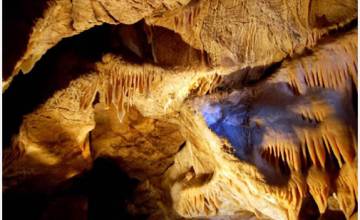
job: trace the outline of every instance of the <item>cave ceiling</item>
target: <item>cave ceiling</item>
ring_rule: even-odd
[[[268,219],[282,220],[309,219],[357,219],[357,96],[358,77],[357,70],[357,0],[288,0],[255,1],[235,0],[49,0],[36,1],[15,0],[4,2],[3,96],[3,175],[4,219],[17,219],[25,215],[29,219]]]

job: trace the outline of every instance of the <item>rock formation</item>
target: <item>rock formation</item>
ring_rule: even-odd
[[[46,0],[39,16],[34,19],[22,50],[5,50],[4,57],[13,66],[3,73],[4,124],[3,159],[3,187],[5,219],[13,219],[22,214],[12,212],[17,200],[25,195],[45,197],[29,219],[54,219],[61,213],[60,219],[290,219],[357,219],[357,2],[353,0],[309,1],[175,0],[136,0]],[[3,21],[16,26],[17,22],[6,16]],[[6,44],[12,36],[4,32]],[[32,205],[29,198],[22,206]],[[15,10],[6,5],[3,10]],[[35,10],[31,3],[27,10]],[[26,1],[18,1],[20,7]]]

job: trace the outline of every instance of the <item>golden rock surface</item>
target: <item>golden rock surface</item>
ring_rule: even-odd
[[[25,51],[3,83],[4,96],[13,88],[18,91],[16,78],[25,77],[18,73],[35,74],[37,66],[46,66],[46,55],[68,38],[84,35],[85,31],[110,24],[111,48],[121,44],[120,51],[101,51],[101,58],[85,61],[93,67],[77,75],[51,94],[31,111],[23,115],[18,131],[12,134],[11,146],[3,146],[3,176],[4,192],[26,187],[40,191],[50,191],[62,184],[94,169],[94,162],[100,158],[109,158],[127,177],[138,180],[132,200],[125,207],[133,215],[142,214],[151,219],[269,219],[281,220],[310,219],[305,215],[313,212],[311,218],[324,219],[338,211],[344,219],[355,219],[357,215],[357,110],[353,101],[357,99],[357,25],[353,23],[357,18],[357,2],[352,0],[308,1],[175,0],[137,0],[51,0],[42,17],[35,21]],[[49,205],[45,216],[51,216],[58,204],[65,203],[62,197]],[[76,197],[72,204],[87,209],[86,199]],[[61,77],[78,69],[70,67],[62,69],[58,67]],[[65,80],[57,75],[59,81]]]

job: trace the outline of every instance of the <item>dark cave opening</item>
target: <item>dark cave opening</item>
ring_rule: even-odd
[[[111,30],[110,26],[99,26],[73,38],[65,39],[53,48],[48,51],[41,60],[37,63],[32,71],[26,75],[20,74],[14,77],[10,87],[3,93],[3,126],[7,128],[3,132],[3,148],[10,147],[12,135],[17,133],[22,121],[22,117],[36,109],[40,105],[42,104],[58,90],[65,88],[69,85],[70,81],[85,73],[89,72],[94,67],[93,62],[100,59],[103,52],[109,47],[107,38]],[[91,47],[88,45],[97,45]]]
[[[130,27],[135,27],[136,33],[140,35],[140,39],[144,40],[145,34],[141,29],[143,25],[142,21],[133,25],[119,25],[117,26],[104,24],[93,28],[71,38],[66,38],[49,50],[28,74],[19,74],[15,76],[10,86],[3,94],[3,102],[4,106],[3,111],[3,125],[5,128],[3,134],[3,148],[8,148],[11,144],[11,139],[13,135],[17,133],[24,115],[30,113],[49,98],[57,91],[65,88],[69,85],[70,81],[84,74],[86,74],[94,70],[95,62],[100,61],[104,53],[112,53],[119,54],[130,62],[140,63],[152,60],[150,49],[144,44],[143,49],[146,55],[144,58],[140,58],[124,45],[118,33],[122,29],[126,29]]]
[[[8,190],[3,193],[3,220],[17,219],[40,220],[57,220],[55,219],[80,220],[84,219],[94,220],[109,219],[107,220],[124,219],[135,220],[146,219],[147,216],[137,215],[135,216],[127,211],[127,205],[132,201],[135,188],[137,187],[138,181],[127,176],[112,160],[105,158],[99,158],[95,160],[92,169],[80,175],[68,180],[49,193],[36,192],[29,190],[24,192],[13,190]]]
[[[11,74],[12,70],[17,62],[23,54],[25,52],[28,39],[35,21],[37,19],[41,17],[43,12],[48,8],[48,0],[38,0],[34,1],[22,0],[12,0],[10,1],[3,1],[3,8],[7,10],[3,10],[3,21],[2,25],[3,35],[3,54],[7,54],[3,58],[3,64],[2,68],[3,72],[3,80],[7,79]]]
[[[113,25],[105,24],[94,27],[73,37],[64,39],[46,53],[29,74],[15,76],[10,86],[3,94],[4,107],[3,116],[3,149],[8,150],[11,145],[12,137],[18,133],[24,115],[30,113],[42,104],[57,91],[67,87],[71,81],[94,70],[95,65],[105,53],[114,53],[130,63],[139,64],[149,63],[167,68],[187,67],[192,64],[199,65],[205,60],[205,64],[211,66],[206,53],[195,49],[183,41],[180,35],[167,28],[155,26],[148,27],[142,20],[132,25]],[[128,205],[133,199],[135,189],[140,181],[131,178],[109,158],[99,158],[94,161],[92,169],[68,180],[47,193],[36,191],[30,187],[25,189],[6,189],[3,193],[3,219],[38,219],[42,220],[53,219],[92,219],[146,219],[150,217],[143,214],[134,215],[128,211]],[[203,113],[210,128],[218,135],[229,140],[235,149],[231,152],[239,159],[258,167],[260,172],[264,174],[266,183],[272,185],[286,185],[291,173],[287,164],[280,160],[280,170],[283,175],[273,175],[272,170],[273,161],[281,159],[274,157],[270,158],[268,170],[256,164],[250,150],[255,145],[253,140],[262,141],[264,132],[256,122],[250,125],[249,106],[238,106],[225,109],[220,118],[215,110],[210,116]],[[49,0],[39,1],[13,0],[4,2],[4,21],[3,25],[4,37],[3,79],[9,78],[12,69],[25,51],[31,28],[47,7]],[[251,68],[245,68],[226,76],[223,84],[215,91],[230,92],[235,89],[246,89],[254,87],[261,81],[265,81],[282,66],[282,61],[270,65]],[[346,219],[341,211],[328,210],[321,216],[312,197],[307,195],[301,207],[299,219]],[[357,27],[357,18],[345,25],[329,31],[328,35],[319,40],[319,43],[330,42],[351,29]],[[325,169],[331,179],[336,179],[339,173],[339,168],[335,156],[327,153]],[[349,103],[350,111],[354,110],[355,118],[357,118],[357,88],[353,81],[352,88],[352,96]],[[317,17],[316,25],[325,26],[330,25],[325,16]],[[311,49],[305,49],[303,54],[284,58],[287,60],[312,54]],[[286,115],[286,107],[279,101],[277,112]],[[274,97],[283,95],[268,87],[266,91]],[[212,179],[211,175],[200,175],[200,183]],[[312,164],[308,164],[301,171],[305,178]],[[272,107],[259,105],[255,108],[270,112]],[[267,125],[274,128],[279,124],[290,122],[278,120],[278,124]],[[311,123],[315,124],[320,122],[309,119]],[[307,151],[305,157],[311,157]],[[156,37],[149,39],[149,34]],[[304,121],[310,118],[301,117]],[[268,113],[265,118],[271,118]],[[95,102],[99,101],[98,95]],[[185,146],[185,141],[180,148]]]
[[[20,73],[15,76],[10,86],[3,94],[3,101],[4,105],[3,112],[3,124],[5,128],[3,134],[3,149],[11,146],[12,138],[14,134],[18,133],[22,120],[23,116],[35,110],[38,106],[42,104],[57,91],[66,88],[71,81],[84,74],[89,73],[95,69],[95,63],[101,60],[102,56],[107,53],[112,53],[120,56],[128,62],[137,64],[150,63],[165,67],[169,67],[178,63],[168,63],[168,58],[164,57],[160,59],[155,63],[152,50],[147,38],[146,31],[150,28],[145,25],[143,20],[131,25],[114,25],[104,24],[100,26],[96,26],[73,37],[64,39],[52,48],[48,50],[44,56],[37,62],[32,70],[27,74]],[[164,50],[168,50],[173,53],[181,48],[182,52],[190,54],[188,58],[206,56],[195,50],[181,40],[180,36],[172,31],[159,27],[151,27],[151,31],[162,39],[167,39],[170,44],[165,47],[160,47]],[[10,41],[6,43],[12,46],[13,42]],[[132,40],[126,40],[130,36]]]

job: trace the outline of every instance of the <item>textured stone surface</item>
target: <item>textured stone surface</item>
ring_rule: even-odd
[[[60,213],[69,218],[185,219],[303,219],[356,218],[357,214],[357,51],[356,2],[332,0],[326,4],[322,1],[250,1],[210,0],[174,1],[52,0],[44,10],[42,18],[36,20],[27,43],[27,49],[4,80],[3,95],[12,94],[11,105],[3,105],[7,112],[15,111],[19,127],[8,132],[12,139],[11,144],[3,147],[3,182],[7,201],[14,201],[18,195],[45,193],[44,207],[38,210],[42,219],[52,219]],[[54,89],[45,90],[41,100],[22,100],[25,89],[19,81],[28,79],[36,83],[25,88],[40,95],[37,86]],[[27,111],[16,111],[22,101],[27,103]],[[44,81],[39,76],[37,72],[48,74]],[[29,73],[26,77],[18,72]]]

